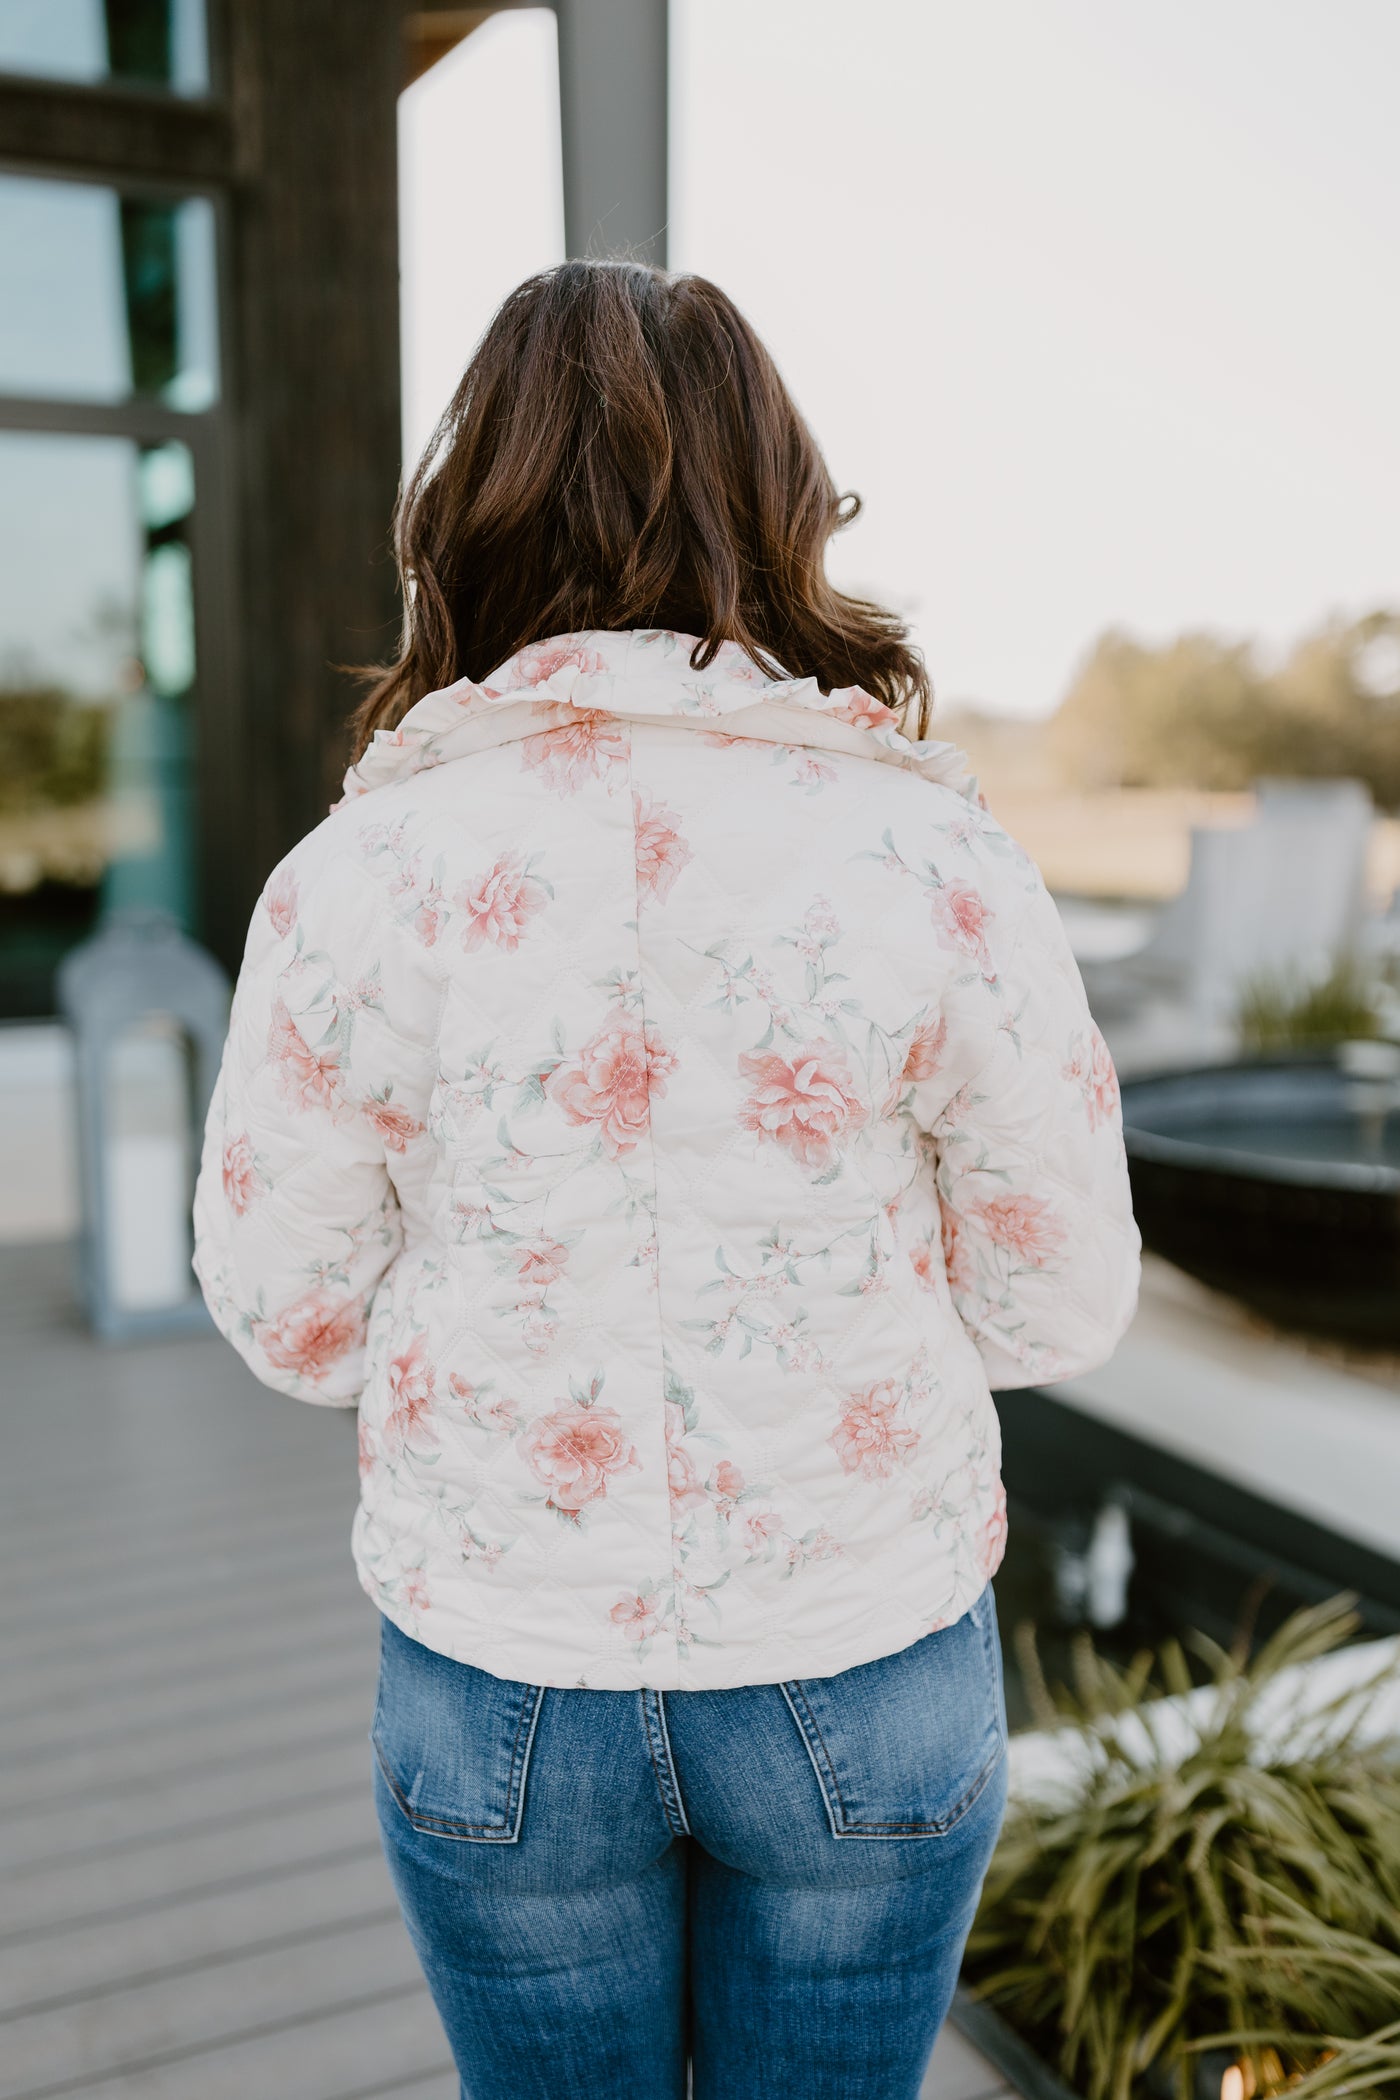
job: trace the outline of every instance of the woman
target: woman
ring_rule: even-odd
[[[955,751],[923,740],[929,685],[899,621],[826,581],[825,542],[850,514],[761,343],[714,285],[629,264],[572,263],[522,284],[492,323],[401,506],[404,648],[363,706],[345,800],[273,873],[252,926],[198,1192],[199,1271],[216,1320],[263,1381],[304,1400],[359,1409],[362,1486],[355,1559],[384,1621],[375,1778],[388,1859],[471,2100],[677,2100],[692,2063],[696,2099],[913,2097],[948,2001],[1004,1801],[1004,1713],[991,1589],[1006,1533],[993,1388],[1051,1381],[1102,1361],[1132,1313],[1137,1265],[1113,1074],[1053,907],[1029,861],[978,804]]]

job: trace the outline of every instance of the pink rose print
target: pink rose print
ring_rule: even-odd
[[[969,1084],[965,1084],[954,1093],[945,1106],[941,1119],[942,1128],[946,1134],[960,1127],[977,1104],[979,1098]]]
[[[642,1594],[624,1594],[611,1609],[609,1616],[613,1622],[622,1628],[626,1639],[638,1643],[648,1640],[658,1631],[661,1623],[659,1601],[655,1593]]]
[[[337,1304],[317,1289],[259,1327],[258,1338],[268,1361],[276,1368],[299,1376],[316,1384],[346,1355],[363,1343],[366,1321],[361,1303],[354,1299]]]
[[[1004,1486],[999,1480],[993,1510],[987,1519],[977,1544],[976,1563],[979,1573],[984,1580],[990,1580],[997,1570],[1003,1557],[1008,1533],[1006,1495]]]
[[[445,902],[442,890],[435,884],[431,884],[420,899],[413,906],[408,922],[416,938],[426,947],[434,947],[440,931],[445,913]]]
[[[824,1525],[800,1539],[794,1539],[789,1542],[786,1553],[789,1569],[793,1570],[808,1563],[826,1561],[840,1556],[846,1549]]]
[[[837,1427],[829,1439],[843,1470],[869,1480],[889,1478],[897,1465],[907,1462],[920,1442],[919,1432],[898,1419],[905,1388],[899,1381],[887,1379],[876,1382],[849,1397]]]
[[[1044,1267],[1061,1251],[1066,1235],[1065,1228],[1045,1199],[1028,1195],[1006,1195],[968,1206],[994,1243],[1028,1266]]]
[[[950,1289],[955,1296],[970,1294],[977,1289],[977,1277],[974,1255],[957,1214],[945,1203],[941,1213],[941,1226],[944,1264]]]
[[[222,1183],[226,1201],[235,1218],[243,1216],[252,1203],[265,1191],[266,1184],[258,1170],[251,1142],[246,1135],[231,1135],[226,1139],[222,1159]]]
[[[684,1410],[676,1401],[666,1401],[665,1406],[665,1436],[667,1452],[668,1484],[672,1514],[678,1518],[691,1508],[704,1505],[708,1498],[698,1479],[693,1461],[684,1444],[685,1430]]]
[[[426,1361],[426,1340],[422,1333],[415,1335],[407,1347],[390,1361],[388,1382],[393,1404],[384,1424],[385,1434],[401,1451],[411,1443],[438,1443],[438,1433],[430,1415],[436,1396],[434,1368]]]
[[[290,867],[284,867],[275,874],[263,900],[270,920],[279,936],[285,938],[295,923],[298,904],[298,888],[295,876]]]
[[[617,1010],[576,1056],[558,1065],[545,1082],[545,1090],[575,1128],[595,1123],[603,1149],[609,1158],[617,1159],[631,1152],[648,1130],[650,1094],[664,1095],[666,1078],[676,1069],[676,1057],[664,1048],[655,1030],[624,1009]]]
[[[978,892],[969,884],[953,880],[930,891],[931,910],[934,924],[949,945],[972,957],[985,967],[990,961],[984,936],[992,914]]]
[[[404,1601],[412,1610],[421,1611],[430,1609],[430,1600],[427,1587],[425,1570],[421,1567],[405,1571],[403,1578]]]
[[[711,1485],[719,1513],[724,1516],[731,1515],[744,1489],[744,1476],[741,1469],[728,1460],[723,1460],[716,1466]]]
[[[625,1436],[619,1414],[609,1408],[579,1403],[562,1406],[534,1423],[523,1433],[522,1452],[533,1473],[547,1489],[547,1506],[576,1523],[583,1508],[605,1496],[610,1478],[641,1467],[637,1452]]]
[[[941,1258],[936,1254],[932,1243],[926,1240],[918,1243],[909,1253],[909,1261],[916,1277],[923,1288],[931,1292],[936,1289],[936,1278],[942,1267]]]
[[[562,796],[573,794],[589,779],[606,780],[613,769],[626,766],[628,751],[626,736],[614,717],[600,711],[579,711],[573,720],[525,739],[521,747],[523,764],[538,773],[544,784]]]
[[[547,1311],[544,1300],[527,1297],[515,1308],[521,1318],[521,1338],[527,1348],[537,1355],[545,1354],[550,1347],[558,1330],[558,1323]]]
[[[573,668],[583,675],[595,675],[604,669],[603,657],[596,651],[587,647],[583,640],[563,638],[546,645],[535,645],[523,649],[516,660],[515,675],[521,684],[533,687],[546,681],[565,669]]]
[[[936,1021],[922,1024],[910,1040],[901,1076],[905,1082],[916,1083],[934,1077],[940,1067],[947,1040],[947,1020],[942,1015]]]
[[[455,1372],[448,1377],[448,1389],[470,1423],[483,1429],[514,1435],[520,1431],[521,1423],[517,1403],[506,1397],[490,1398]]]
[[[665,902],[681,870],[692,860],[692,850],[679,832],[676,812],[635,789],[633,794],[637,888],[639,895]]]
[[[313,1050],[306,1042],[281,997],[274,999],[266,1052],[273,1067],[282,1096],[300,1113],[319,1108],[336,1113],[340,1080],[338,1061],[334,1052]]]
[[[529,874],[518,854],[503,854],[483,876],[459,890],[453,902],[463,917],[462,946],[468,953],[488,945],[510,954],[518,949],[529,922],[549,899],[545,886]]]
[[[743,1127],[789,1151],[804,1166],[820,1170],[832,1162],[838,1142],[867,1123],[867,1110],[857,1095],[843,1049],[827,1040],[818,1040],[788,1058],[774,1051],[741,1054],[738,1069],[754,1085],[738,1116]]]
[[[517,1264],[517,1273],[525,1289],[542,1293],[562,1276],[568,1257],[568,1248],[547,1236],[541,1236],[520,1248]]]
[[[752,687],[762,686],[772,682],[772,674],[766,672],[737,644],[723,643],[716,659],[716,669],[722,671],[725,678],[731,682]]]
[[[804,786],[814,791],[825,784],[838,778],[837,768],[826,759],[811,751],[797,753],[795,769],[791,784],[797,786]]]
[[[898,727],[898,717],[892,709],[860,689],[852,687],[840,694],[842,705],[833,711],[835,718],[863,728]]]
[[[390,830],[373,826],[360,835],[360,851],[367,860],[387,854],[393,869],[389,884],[389,894],[401,903],[406,924],[424,947],[434,947],[446,916],[446,905],[443,891],[435,875],[425,883],[421,877],[420,856],[408,848],[403,823]]]
[[[744,1517],[741,1527],[748,1550],[753,1555],[762,1554],[769,1540],[783,1531],[783,1522],[778,1512],[768,1509],[751,1512]]]
[[[362,848],[372,856],[386,851],[394,862],[394,873],[389,884],[389,894],[397,899],[412,896],[420,885],[420,856],[408,850],[405,839],[405,827],[400,824],[388,833],[380,826],[364,834],[361,841]]]
[[[1099,1029],[1093,1027],[1087,1043],[1077,1035],[1073,1040],[1070,1059],[1062,1069],[1063,1078],[1079,1084],[1083,1092],[1090,1128],[1095,1129],[1112,1120],[1119,1106],[1119,1086],[1111,1055]]]
[[[372,1096],[364,1105],[364,1113],[379,1135],[387,1151],[401,1155],[405,1153],[409,1140],[424,1133],[425,1125],[406,1108],[391,1101],[387,1088],[384,1097]]]
[[[369,1429],[362,1416],[358,1421],[357,1432],[358,1470],[361,1479],[366,1478],[372,1470],[377,1456]]]

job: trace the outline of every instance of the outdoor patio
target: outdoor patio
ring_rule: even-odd
[[[75,1315],[66,1245],[1,1248],[4,1605],[0,1636],[0,2100],[92,2095],[94,2100],[456,2100],[447,2048],[396,1910],[373,1824],[366,1739],[375,1667],[375,1614],[356,1586],[347,1551],[356,1462],[352,1417],[293,1404],[263,1390],[214,1336],[118,1350],[96,1346]],[[924,2087],[925,2100],[991,2100],[1008,2090],[997,2071],[948,2029]]]

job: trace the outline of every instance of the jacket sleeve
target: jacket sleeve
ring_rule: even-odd
[[[233,1004],[229,1035],[209,1113],[195,1201],[195,1267],[214,1321],[264,1383],[300,1399],[331,1406],[354,1406],[363,1383],[367,1315],[374,1292],[403,1244],[399,1207],[388,1164],[389,1149],[402,1153],[422,1128],[385,1015],[386,993],[378,901],[363,872],[347,857],[328,855],[315,832],[274,874],[255,912]]]
[[[1117,1083],[1110,1054],[1090,1014],[1076,964],[1054,903],[1018,849],[1011,849],[1030,883],[1014,911],[988,911],[978,931],[979,958],[954,978],[939,1018],[946,1053],[939,1061],[942,1084],[926,1091],[924,1125],[932,1141],[951,1301],[982,1358],[993,1389],[1049,1383],[1089,1370],[1107,1359],[1133,1317],[1138,1289],[1140,1240],[1132,1214]]]

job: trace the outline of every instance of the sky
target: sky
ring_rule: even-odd
[[[1400,71],[1400,9],[1389,0],[1180,0],[1173,8],[1068,0],[672,0],[670,265],[715,277],[762,332],[825,449],[839,487],[859,490],[866,511],[832,548],[832,575],[895,603],[911,620],[941,699],[1034,717],[1054,708],[1094,636],[1114,624],[1154,639],[1201,626],[1280,648],[1326,615],[1400,603],[1400,137],[1392,90]],[[401,117],[406,448],[416,454],[498,300],[521,277],[563,255],[553,16],[534,9],[496,17],[406,94]]]

